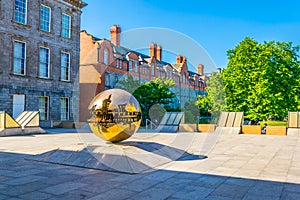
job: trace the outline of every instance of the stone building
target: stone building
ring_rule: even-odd
[[[0,110],[4,110],[15,117],[25,110],[30,111],[40,111],[40,123],[42,127],[50,127],[53,121],[78,121],[79,103],[79,87],[78,80],[80,49],[80,34],[81,10],[86,4],[80,0],[6,0],[0,2]]]
[[[97,38],[83,30],[80,34],[80,38],[81,42],[80,47],[81,52],[80,55],[80,121],[86,121],[90,116],[88,110],[88,106],[94,96],[103,90],[114,88],[118,83],[118,81],[129,75],[131,75],[142,83],[152,80],[156,77],[160,77],[172,79],[175,81],[176,85],[173,89],[177,97],[171,106],[175,107],[183,107],[185,102],[189,100],[195,100],[197,96],[205,93],[206,81],[206,77],[204,74],[204,66],[199,63],[197,72],[188,71],[187,58],[179,54],[176,59],[176,63],[171,64],[162,60],[163,50],[161,46],[154,43],[151,43],[149,47],[149,55],[145,55],[122,46],[120,41],[121,29],[119,25],[115,25],[110,28],[110,40]]]

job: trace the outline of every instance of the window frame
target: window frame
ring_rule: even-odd
[[[70,119],[70,98],[68,97],[61,97],[60,100],[60,120],[65,121],[71,120]],[[61,103],[66,103],[64,105],[64,107],[62,106],[63,104]],[[62,112],[64,108],[65,111],[66,112]],[[63,100],[67,100],[65,101],[63,102]]]
[[[26,61],[27,56],[26,55],[27,51],[27,47],[26,42],[18,40],[14,40],[13,43],[13,74],[18,75],[20,75],[25,76],[26,74],[26,63],[27,59]],[[19,58],[21,57],[16,58],[15,54],[16,44],[16,43],[23,44],[24,44],[24,57]],[[21,73],[16,72],[15,64],[15,62],[16,64],[15,59],[22,60],[23,60],[23,65],[24,63],[23,71],[24,71],[22,74],[22,65],[21,68]],[[23,52],[22,53],[23,55]]]
[[[60,76],[60,80],[63,81],[70,81],[71,77],[70,72],[71,74],[71,68],[70,70],[71,62],[71,55],[70,53],[65,51],[61,51],[61,59],[60,72],[61,70]],[[64,64],[63,60],[62,62],[63,54],[66,55],[68,55],[69,62],[68,63],[68,70],[64,71],[67,72],[68,77],[66,78],[68,79],[63,78],[63,71],[62,69],[66,66],[63,66],[63,62]],[[65,73],[64,75],[66,75]]]
[[[155,65],[153,64],[151,64],[151,75],[154,76],[155,76]]]
[[[120,67],[118,68],[123,69],[123,61],[124,60],[120,59]]]
[[[116,61],[116,66],[115,66],[118,70],[119,66],[119,59],[116,59],[115,63]]]
[[[138,62],[137,61],[133,61],[134,63],[133,67],[134,65],[134,69],[135,73],[138,73],[139,71]]]
[[[40,16],[39,21],[40,21],[39,25],[39,29],[42,31],[49,32],[51,32],[51,16],[52,12],[51,7],[48,6],[44,4],[41,4],[40,7]],[[42,8],[41,10],[42,7],[48,8],[49,10],[49,14],[48,18],[49,16],[48,26],[48,30],[45,30],[41,28],[42,26],[41,27],[42,22],[46,22],[47,24],[47,21],[45,20],[42,21],[42,16],[41,12]]]
[[[49,79],[50,77],[50,67],[51,69],[50,65],[51,61],[50,60],[50,54],[51,56],[50,52],[51,54],[50,48],[46,47],[40,46],[39,51],[39,72],[38,77],[40,78],[44,78]],[[48,58],[48,63],[41,63],[41,49],[45,49],[48,50],[48,56],[47,60]],[[42,76],[41,73],[41,64],[45,64],[48,65],[47,74],[47,76]]]
[[[65,14],[67,13],[62,13],[61,18],[61,36],[64,38],[69,38],[67,39],[71,38],[71,27],[72,19],[71,15]],[[64,25],[64,22],[63,18],[64,20],[63,16],[67,16],[69,19],[68,23],[69,22],[67,29]],[[68,35],[66,36],[64,35],[64,31],[66,30],[68,31]]]
[[[105,49],[103,51],[103,63],[106,65],[108,65],[109,56],[108,55],[108,51],[109,50]]]
[[[111,74],[107,72],[105,72],[105,89],[111,89],[112,88],[111,83]]]
[[[40,96],[39,99],[39,109],[40,119],[41,121],[45,121],[49,120],[49,109],[50,105],[49,104],[50,101],[49,98],[50,100],[49,96]],[[46,99],[45,103],[42,108],[41,105],[41,99]],[[41,112],[42,109],[44,109],[43,111],[45,112]],[[41,114],[46,113],[43,115]]]
[[[14,3],[14,12],[13,21],[20,24],[26,25],[27,23],[27,19],[28,1],[26,0],[23,1],[25,2],[25,9],[24,7],[25,12],[24,13],[19,11],[16,10],[17,2],[17,1],[19,2],[24,0],[21,0],[15,0]],[[17,14],[15,13],[19,13],[23,15],[24,14],[24,22],[19,20],[16,20],[20,18],[17,18]]]
[[[129,70],[128,68],[129,71],[133,71],[133,61],[131,60],[129,60]]]

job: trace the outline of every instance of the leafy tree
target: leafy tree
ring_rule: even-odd
[[[175,84],[174,80],[160,78],[156,78],[151,81],[141,84],[139,80],[135,79],[130,75],[124,79],[119,81],[116,87],[117,88],[123,89],[127,91],[133,95],[137,99],[140,104],[142,110],[143,118],[143,125],[145,122],[145,118],[149,118],[149,110],[151,115],[154,121],[159,121],[162,117],[165,111],[170,111],[179,110],[170,107],[169,104],[174,102],[175,94],[170,90]]]
[[[147,82],[136,89],[133,93],[135,97],[139,102],[141,106],[142,112],[144,115],[148,116],[150,108],[154,105],[156,104],[164,106],[166,106],[174,100],[171,99],[175,98],[175,94],[169,90],[174,86],[175,86],[175,82],[173,80],[169,79],[155,78],[154,80]]]
[[[118,86],[117,84],[116,88],[119,88],[127,91],[132,94],[133,94],[135,90],[141,86],[141,84],[139,80],[134,79],[132,75],[127,76],[126,78],[119,81],[118,82]]]
[[[228,51],[227,54],[229,60],[227,68],[223,71],[222,76],[225,88],[227,107],[228,111],[243,111],[246,118],[256,121],[266,119],[270,117],[281,120],[287,116],[287,112],[299,110],[300,106],[299,89],[299,78],[300,72],[298,51],[299,53],[299,46],[294,47],[291,43],[270,41],[272,42],[265,42],[261,44],[250,38],[246,38],[233,49]]]
[[[203,96],[198,96],[198,99],[196,103],[198,105],[201,114],[209,114],[206,112],[210,112],[210,114],[214,116],[218,116],[221,112],[226,110],[225,95],[225,91],[222,79],[222,77],[221,73],[219,73],[213,72],[211,77],[207,80],[208,86],[206,87],[207,95]]]
[[[190,123],[194,124],[197,123],[197,118],[199,115],[199,109],[197,105],[196,106],[195,101],[190,100],[190,101],[185,102],[184,108],[185,116],[185,123]]]

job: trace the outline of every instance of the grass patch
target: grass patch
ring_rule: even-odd
[[[267,126],[287,126],[288,125],[286,121],[264,121],[260,122],[260,125],[263,126],[265,124],[267,124]]]

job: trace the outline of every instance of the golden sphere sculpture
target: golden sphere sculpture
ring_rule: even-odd
[[[104,140],[112,142],[118,142],[127,139],[133,135],[138,129],[140,125],[141,121],[141,111],[140,106],[138,102],[133,95],[126,91],[119,89],[111,89],[102,92],[95,96],[91,102],[88,108],[92,116],[88,121],[90,127],[93,133],[97,136]]]

